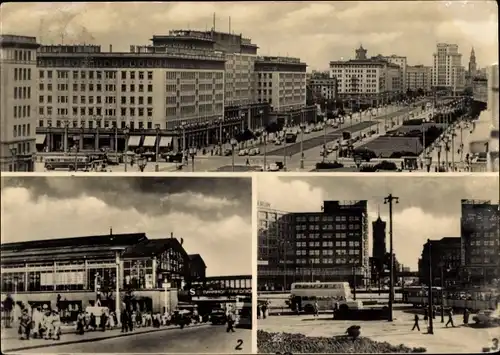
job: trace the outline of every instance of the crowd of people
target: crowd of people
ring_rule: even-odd
[[[28,308],[23,308],[19,324],[18,333],[21,337],[21,339],[30,339],[30,337],[44,339],[48,340],[49,339],[59,340],[61,335],[61,319],[58,310],[51,310],[46,307],[37,307],[32,310],[31,315]]]

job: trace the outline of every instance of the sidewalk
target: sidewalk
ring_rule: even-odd
[[[4,329],[2,329],[2,345],[1,347],[2,353],[13,352],[18,352],[24,350],[42,348],[61,345],[65,345],[90,342],[122,337],[141,334],[165,331],[180,328],[177,326],[172,325],[158,328],[148,327],[136,328],[131,332],[122,333],[120,328],[116,328],[111,330],[101,331],[93,331],[87,332],[83,335],[76,334],[75,328],[73,327],[64,330],[60,340],[51,340],[40,339],[20,340],[16,330],[15,332],[15,337],[9,336],[4,338]],[[206,323],[186,326],[186,328],[193,328],[210,325]]]

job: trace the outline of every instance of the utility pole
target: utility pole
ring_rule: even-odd
[[[393,239],[393,202],[399,203],[399,197],[396,197],[391,194],[384,198],[384,204],[389,204],[389,225],[390,247],[390,279],[389,300],[388,304],[389,308],[389,321],[392,322],[393,320],[393,313],[394,291],[394,262]]]
[[[433,331],[433,315],[434,317],[433,308],[433,300],[432,289],[433,285],[432,274],[432,250],[431,243],[430,239],[427,240],[428,246],[428,257],[429,261],[428,265],[429,269],[428,277],[429,275],[428,292],[428,313],[429,319],[428,334],[434,334]]]

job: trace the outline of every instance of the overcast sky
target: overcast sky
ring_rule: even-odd
[[[310,69],[327,69],[330,60],[350,59],[354,54],[354,49],[361,44],[368,49],[368,55],[393,54],[407,56],[409,65],[422,64],[431,65],[437,42],[456,43],[464,55],[462,63],[467,68],[471,46],[475,47],[478,64],[483,67],[498,61],[498,26],[497,5],[495,1],[398,1],[284,2],[214,2],[102,3],[9,3],[2,5],[1,12],[2,32],[37,36],[45,44],[61,44],[61,34],[65,32],[64,43],[88,43],[101,44],[105,50],[112,43],[115,51],[128,51],[130,45],[146,45],[153,34],[166,34],[171,29],[193,29],[206,30],[212,27],[214,11],[216,15],[216,30],[228,32],[230,15],[232,31],[252,39],[259,46],[261,55],[287,55],[300,57],[310,65]]]
[[[290,212],[313,211],[320,211],[324,200],[368,200],[370,254],[371,256],[372,234],[371,222],[377,218],[379,207],[382,220],[388,221],[388,205],[383,204],[384,198],[390,193],[400,198],[399,204],[393,206],[394,249],[398,260],[416,271],[422,248],[427,239],[440,239],[444,237],[460,237],[461,199],[487,199],[497,203],[499,196],[499,176],[479,177],[403,177],[310,177],[306,178],[290,177],[279,178],[272,175],[261,175],[258,180],[258,200],[270,203],[272,208]],[[388,238],[389,227],[387,223],[387,247],[389,247]]]
[[[1,228],[2,242],[9,242],[91,235],[108,234],[111,226],[114,233],[128,233],[145,232],[148,238],[168,238],[173,231],[175,237],[184,239],[184,247],[189,254],[200,253],[207,265],[207,276],[252,274],[251,182],[250,178],[193,178],[79,177],[25,177],[20,178],[2,178],[1,199],[2,203]]]

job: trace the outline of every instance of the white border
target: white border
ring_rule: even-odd
[[[257,293],[258,275],[257,269],[258,249],[258,211],[257,207],[258,203],[258,175],[252,172],[252,332],[251,330],[252,338],[252,345],[251,350],[252,354],[257,354],[257,332],[258,328],[257,325],[258,321],[257,317],[258,291]]]

